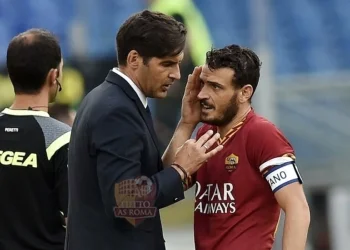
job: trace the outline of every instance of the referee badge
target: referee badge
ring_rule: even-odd
[[[239,158],[238,156],[234,154],[230,154],[227,158],[226,156],[225,163],[225,167],[228,172],[234,172],[232,171],[236,170],[238,162],[239,162]]]

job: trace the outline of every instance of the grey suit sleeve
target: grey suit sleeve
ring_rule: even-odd
[[[126,108],[120,108],[107,115],[102,119],[96,123],[92,131],[92,142],[96,151],[97,159],[97,174],[102,198],[107,212],[110,216],[114,214],[114,208],[122,202],[126,197],[128,188],[130,189],[130,182],[128,185],[128,180],[133,180],[141,175],[141,168],[142,164],[147,164],[140,161],[142,152],[145,146],[143,142],[144,131],[136,119],[134,114]],[[176,170],[172,168],[167,168],[150,177],[155,192],[153,197],[154,201],[154,206],[161,208],[172,204],[184,198],[184,192],[180,176]]]

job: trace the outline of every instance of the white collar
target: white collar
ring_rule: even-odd
[[[31,110],[25,110],[13,109],[5,108],[4,110],[0,112],[1,113],[14,116],[35,116],[50,117],[50,116],[47,112],[43,111]]]
[[[112,71],[125,79],[130,85],[134,90],[138,96],[140,100],[146,109],[147,105],[147,99],[143,92],[139,89],[137,85],[126,75],[123,73],[117,68],[113,68]]]

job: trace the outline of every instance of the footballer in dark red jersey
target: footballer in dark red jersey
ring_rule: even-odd
[[[224,148],[206,162],[193,177],[192,182],[196,184],[195,219],[194,225],[196,250],[268,250],[272,249],[280,215],[282,208],[286,214],[283,241],[283,250],[305,250],[310,217],[309,210],[302,186],[302,179],[296,165],[293,147],[275,125],[255,113],[251,106],[251,99],[257,87],[260,75],[260,61],[257,55],[249,49],[243,48],[236,45],[232,45],[221,49],[213,49],[207,53],[206,63],[202,68],[200,79],[201,87],[197,96],[201,104],[201,121],[205,124],[198,130],[197,138],[210,129],[221,134],[221,138],[219,142]]]

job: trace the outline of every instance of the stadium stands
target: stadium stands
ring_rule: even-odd
[[[269,31],[270,44],[273,49],[276,65],[276,74],[281,75],[286,75],[298,73],[323,72],[331,72],[350,68],[350,22],[348,13],[349,1],[345,0],[324,1],[312,0],[283,1],[273,0],[268,2],[269,13],[271,13]],[[70,46],[70,30],[74,20],[78,20],[85,25],[88,55],[95,56],[114,54],[114,39],[106,37],[106,33],[114,35],[116,29],[127,16],[145,7],[145,1],[141,0],[135,1],[104,1],[105,5],[101,5],[98,1],[89,0],[61,1],[60,2],[40,0],[21,1],[17,0],[0,0],[0,26],[3,31],[0,44],[1,62],[3,62],[3,54],[10,36],[31,27],[43,27],[52,30],[59,36],[63,46],[65,55],[71,55]],[[260,24],[252,23],[252,1],[242,0],[238,1],[222,0],[218,1],[204,0],[194,0],[198,7],[202,12],[208,23],[216,46],[221,46],[231,43],[237,43],[252,47],[257,42],[253,40],[252,28]]]
[[[296,83],[292,80],[282,81],[278,80],[298,74],[319,74],[331,76],[336,72],[344,70],[350,70],[350,17],[348,13],[350,6],[350,0],[296,0],[290,1],[270,0],[266,6],[269,10],[268,37],[274,60],[274,71],[279,87],[283,84],[290,86]],[[71,41],[86,49],[84,55],[92,61],[106,57],[115,57],[115,32],[120,25],[130,14],[146,8],[147,0],[107,0],[103,1],[91,0],[64,0],[60,1],[32,0],[25,1],[17,0],[0,0],[0,70],[4,65],[7,45],[13,35],[32,27],[41,27],[49,29],[58,35],[61,42],[65,59],[75,58],[74,49],[78,46],[72,47]],[[345,138],[343,129],[337,129],[322,121],[308,117],[306,110],[310,113],[321,115],[316,111],[321,108],[330,112],[340,112],[347,102],[343,99],[339,101],[337,97],[320,101],[316,97],[327,95],[327,91],[312,91],[308,96],[301,96],[295,93],[294,101],[280,100],[278,107],[278,116],[283,118],[285,113],[289,112],[288,119],[280,119],[280,125],[302,155],[313,155],[320,160],[331,148],[331,144],[343,139],[350,139],[348,134]],[[236,43],[255,48],[256,43],[253,32],[259,27],[260,23],[253,23],[253,0],[216,0],[193,0],[202,12],[214,40],[214,46],[219,47],[232,43]],[[311,125],[317,128],[314,132],[310,129],[308,139],[297,129]],[[71,32],[73,26],[79,23],[82,36],[72,37]],[[329,145],[319,143],[319,139],[315,141],[309,138],[324,134]],[[319,83],[316,81],[297,81],[300,86],[306,82],[311,86]],[[309,100],[308,109],[305,108],[304,100]],[[331,129],[334,136],[326,134]],[[292,126],[288,124],[298,124],[298,126]],[[342,119],[348,116],[343,114]],[[337,84],[342,82],[335,80]]]

